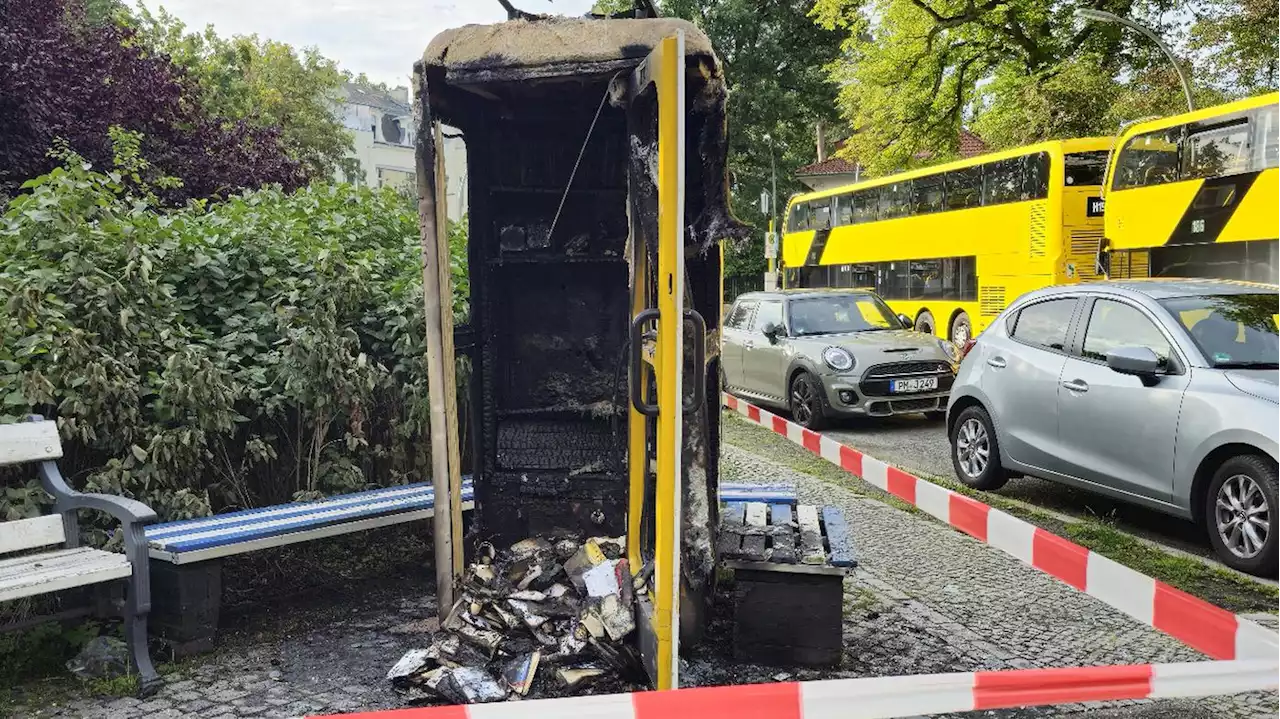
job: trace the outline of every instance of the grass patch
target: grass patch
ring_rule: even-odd
[[[864,587],[854,586],[846,586],[843,598],[843,605],[846,615],[857,614],[863,614],[876,608],[879,604],[879,600],[875,594]]]
[[[1066,537],[1104,556],[1233,612],[1276,611],[1278,591],[1275,587],[1266,586],[1221,569],[1207,565],[1187,557],[1168,553],[1144,543],[1102,522],[1083,521],[1067,524],[1065,532]]]
[[[1110,559],[1233,612],[1275,612],[1280,591],[1189,557],[1168,552],[1143,542],[1103,520],[1084,519],[1067,521],[1000,496],[975,490],[951,478],[925,476],[927,480],[963,495],[973,498],[1053,533],[1071,540]],[[735,412],[726,412],[723,428],[725,442],[793,469],[914,513],[925,514],[913,506],[861,480],[784,438],[745,420]]]

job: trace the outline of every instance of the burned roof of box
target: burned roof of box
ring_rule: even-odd
[[[444,31],[434,38],[425,51],[423,63],[429,71],[443,69],[449,81],[476,82],[579,76],[589,71],[610,72],[638,64],[663,39],[683,29],[687,56],[715,57],[710,40],[693,23],[678,19],[630,19],[608,20],[571,18],[548,18],[536,20],[518,20],[488,25],[469,25]]]

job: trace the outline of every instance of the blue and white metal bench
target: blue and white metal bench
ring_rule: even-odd
[[[434,514],[434,496],[431,484],[423,483],[336,496],[316,502],[289,504],[146,526],[151,558],[175,564],[189,564],[274,547],[429,518]],[[741,483],[723,483],[720,488],[720,502],[759,502],[793,504],[797,501],[794,484],[757,485]],[[473,507],[474,493],[469,475],[463,479],[463,510]]]
[[[146,532],[151,558],[175,564],[190,564],[233,555],[429,518],[434,515],[434,494],[431,484],[421,483],[334,496],[320,501],[280,505],[148,526]],[[463,511],[472,509],[475,495],[468,476],[462,483]]]
[[[210,650],[217,630],[221,601],[221,559],[241,554],[431,518],[434,514],[434,492],[429,482],[339,495],[315,502],[293,503],[148,526],[146,533],[155,598],[151,626],[177,656]],[[463,477],[462,507],[464,511],[473,509],[474,495],[470,477]]]
[[[434,492],[429,482],[341,495],[314,502],[288,504],[147,526],[146,533],[156,598],[151,624],[177,655],[209,650],[217,629],[221,592],[221,561],[224,557],[430,518],[434,515]],[[723,483],[720,489],[721,502],[768,502],[774,504],[795,504],[795,485],[778,484],[762,485]],[[474,492],[470,476],[463,477],[463,510],[471,510],[474,504]]]
[[[797,501],[796,489],[794,484],[779,483],[763,485],[727,482],[722,482],[720,486],[719,497],[721,504],[727,504],[751,502],[762,502],[768,504],[784,504],[795,505]]]

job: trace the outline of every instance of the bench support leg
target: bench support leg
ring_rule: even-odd
[[[151,559],[151,572],[155,586],[155,606],[151,616],[152,629],[176,658],[212,650],[219,620],[221,592],[221,564],[218,560],[176,565],[166,561]]]
[[[128,645],[131,652],[134,664],[140,676],[140,695],[144,697],[152,695],[160,688],[162,681],[153,665],[148,649],[147,618],[145,614],[134,614],[133,602],[130,600],[125,619],[125,627]]]
[[[124,606],[125,634],[135,667],[140,677],[140,695],[148,696],[160,688],[161,680],[150,658],[147,629],[147,618],[151,608],[151,582],[147,549],[143,526],[137,523],[131,523],[124,526],[126,535],[125,548],[132,567],[132,574]]]

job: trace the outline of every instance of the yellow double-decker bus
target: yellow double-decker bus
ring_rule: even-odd
[[[1101,190],[1111,138],[1092,138],[1045,142],[794,197],[789,203],[781,255],[787,287],[853,287],[874,289],[897,312],[909,317],[917,329],[963,344],[1022,293],[1047,285],[1093,278],[1103,229]]]
[[[1109,167],[1105,198],[1105,234],[1108,251],[1102,256],[1110,277],[1204,277],[1276,283],[1280,184],[1280,131],[1277,106],[1280,93],[1272,93],[1207,109],[1134,125],[1121,135]]]

